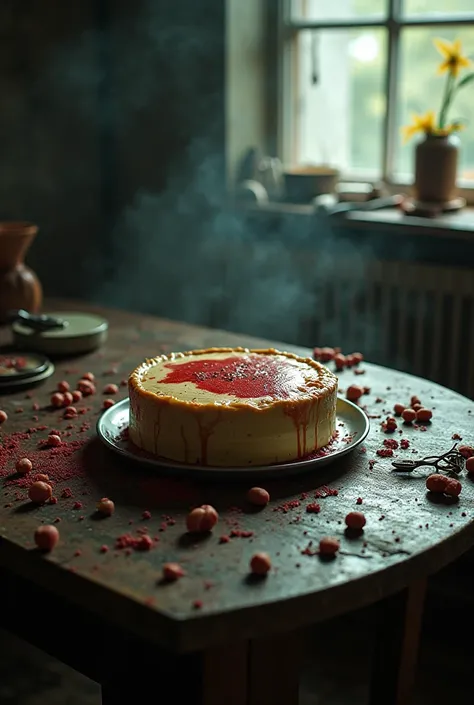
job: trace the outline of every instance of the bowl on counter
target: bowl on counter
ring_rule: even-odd
[[[310,203],[314,198],[323,194],[330,194],[335,193],[339,178],[339,171],[334,168],[323,166],[314,166],[307,165],[289,168],[284,169],[284,197],[286,201],[294,203]]]

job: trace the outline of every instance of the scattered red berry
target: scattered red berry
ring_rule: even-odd
[[[402,412],[402,416],[403,420],[407,423],[412,423],[416,418],[416,413],[413,409],[407,408]]]
[[[50,434],[48,437],[47,442],[48,446],[55,447],[59,446],[62,444],[62,440],[60,436],[55,434]]]
[[[84,396],[88,396],[94,394],[96,391],[94,384],[86,379],[81,379],[78,383],[77,387],[78,387],[79,392],[80,390]]]
[[[434,493],[444,493],[448,479],[446,476],[436,473],[429,476],[426,480],[426,488],[430,491]]]
[[[1,410],[0,411],[0,425],[7,421],[8,417],[8,416],[5,411]]]
[[[108,394],[106,395],[112,394],[116,394],[118,391],[118,386],[115,384],[110,383],[105,386],[103,390],[103,394]]]
[[[364,388],[358,385],[350,385],[346,391],[346,397],[349,401],[357,402],[364,393]]]
[[[346,365],[346,356],[341,353],[339,353],[335,355],[334,359],[335,365],[337,370],[343,370]]]
[[[323,347],[320,351],[319,359],[323,362],[327,362],[334,359],[335,355],[335,351],[334,348],[328,347]]]
[[[73,418],[77,416],[77,410],[74,406],[69,406],[65,409],[64,413],[64,417],[65,419],[69,419]]]
[[[253,555],[250,561],[250,568],[252,573],[256,575],[264,576],[270,571],[271,567],[271,560],[268,554],[263,552],[260,552]]]
[[[421,400],[417,397],[419,396],[413,395],[410,400],[410,405],[413,407],[414,404],[420,404],[421,402]]]
[[[19,460],[18,460],[15,466],[16,471],[20,474],[26,474],[32,471],[33,465],[31,461],[27,458],[23,458]]]
[[[353,354],[350,354],[346,356],[346,366],[350,368],[354,366],[356,363]]]
[[[82,398],[82,392],[79,390],[74,390],[72,393],[72,398],[73,403],[75,403],[79,402]]]
[[[49,482],[49,477],[47,474],[39,473],[41,474],[37,474],[34,481]]]
[[[101,514],[105,516],[111,516],[115,510],[115,506],[113,501],[107,498],[102,498],[97,505],[97,511]]]
[[[89,372],[87,372],[82,375],[81,380],[85,380],[90,382],[94,382],[95,381],[95,377],[93,373]]]
[[[340,547],[340,544],[337,538],[331,537],[325,537],[320,540],[319,547],[319,551],[320,555],[329,556],[334,556],[338,551]]]
[[[66,406],[70,406],[73,402],[73,394],[70,392],[68,391],[64,393],[63,398],[63,406],[68,407]]]
[[[52,486],[42,481],[36,481],[29,487],[28,492],[29,499],[36,504],[43,504],[52,497]]]
[[[44,525],[37,528],[34,534],[34,539],[36,546],[40,549],[44,551],[51,551],[57,544],[59,540],[59,532],[55,526],[51,525]]]
[[[467,459],[474,456],[474,448],[471,446],[465,445],[463,445],[458,447],[459,452],[463,457]]]
[[[70,387],[69,383],[68,382],[63,380],[64,381],[60,381],[57,385],[57,390],[62,393],[67,392],[69,391]]]
[[[186,525],[189,532],[194,533],[206,533],[212,530],[218,521],[218,513],[211,505],[203,505],[202,506],[194,509],[189,513],[186,519]]]
[[[392,417],[388,417],[385,422],[382,423],[382,427],[385,432],[394,432],[397,428],[397,424],[396,420]]]
[[[184,576],[184,571],[182,567],[177,563],[167,563],[163,565],[163,579],[170,582],[175,581]]]
[[[470,456],[466,461],[466,469],[469,474],[473,474],[474,472],[474,456]]]
[[[55,392],[51,397],[50,401],[52,406],[56,407],[57,408],[61,408],[64,404],[64,395],[58,392]]]
[[[411,408],[416,412],[421,409],[423,408],[421,403],[414,403]]]
[[[366,523],[366,519],[363,513],[357,511],[353,511],[348,514],[345,518],[345,523],[349,529],[358,530],[362,530]]]
[[[316,346],[313,350],[313,355],[314,359],[319,360],[320,360],[321,352],[321,348],[317,347]]]
[[[112,399],[105,399],[103,402],[102,407],[103,405],[103,409],[108,409],[115,405],[115,401]]]
[[[447,478],[446,484],[444,492],[446,494],[453,497],[458,497],[461,492],[462,488],[461,482],[454,478]]]
[[[253,487],[248,491],[247,496],[248,501],[252,504],[258,506],[263,506],[267,505],[270,500],[270,496],[267,490],[263,488],[257,487]]]
[[[396,403],[394,406],[394,412],[397,416],[401,416],[406,407],[402,404],[400,403]]]
[[[354,364],[358,364],[363,361],[364,357],[362,353],[358,352],[354,352],[352,355],[354,362]]]
[[[433,415],[431,410],[426,408],[419,408],[416,412],[416,417],[417,421],[424,423],[430,421]]]

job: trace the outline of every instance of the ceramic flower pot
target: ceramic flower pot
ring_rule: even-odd
[[[416,199],[420,202],[446,203],[457,197],[456,183],[459,147],[460,142],[457,136],[451,135],[447,136],[428,135],[417,145],[415,153],[415,175],[414,194]]]
[[[40,309],[42,301],[42,290],[41,285],[36,275],[23,261],[27,251],[38,231],[37,226],[31,223],[23,222],[6,222],[0,222],[0,320],[4,320],[7,312],[16,309],[23,308],[34,313]]]

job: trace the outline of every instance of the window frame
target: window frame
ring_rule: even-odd
[[[295,144],[297,137],[294,123],[297,95],[296,87],[297,61],[295,61],[298,35],[302,30],[327,30],[381,28],[387,31],[387,48],[385,78],[386,111],[383,122],[382,160],[380,178],[390,188],[411,185],[394,179],[395,147],[398,136],[396,122],[396,107],[400,67],[399,56],[401,31],[407,27],[474,26],[474,12],[453,14],[416,16],[404,15],[402,10],[403,0],[387,0],[387,13],[385,17],[359,17],[355,19],[328,21],[299,20],[292,17],[292,0],[279,0],[279,35],[278,39],[279,51],[279,64],[278,68],[279,80],[278,139],[279,153],[285,163],[293,163],[296,151]],[[474,203],[474,183],[460,180],[459,190],[469,203]],[[355,173],[346,175],[352,181],[368,181]]]

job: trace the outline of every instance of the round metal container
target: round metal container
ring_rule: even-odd
[[[97,348],[106,341],[108,332],[108,322],[104,319],[93,314],[77,312],[64,312],[46,312],[47,315],[62,319],[66,324],[64,328],[38,332],[18,321],[12,324],[15,345],[21,348],[44,353],[51,356],[73,355],[87,353]]]

